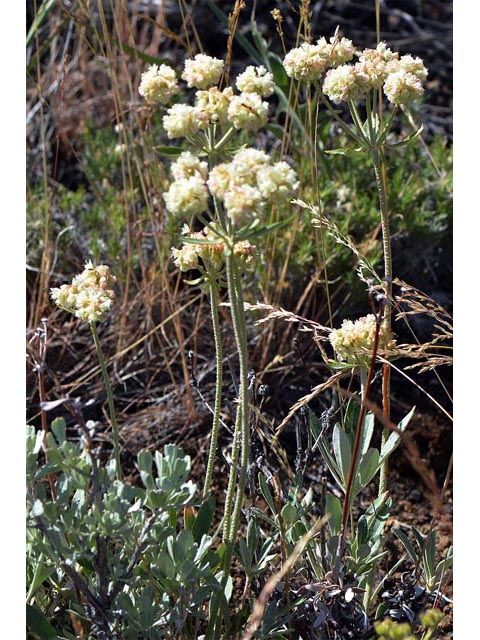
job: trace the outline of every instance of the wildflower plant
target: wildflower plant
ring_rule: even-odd
[[[305,81],[314,88],[315,93],[339,126],[355,146],[333,150],[328,153],[344,155],[369,155],[373,166],[379,196],[380,218],[383,238],[384,288],[388,303],[385,309],[386,330],[390,332],[393,273],[387,185],[386,149],[410,142],[421,134],[422,127],[401,141],[391,142],[391,132],[395,117],[400,109],[405,110],[414,101],[422,97],[424,93],[424,83],[429,72],[420,58],[407,55],[402,56],[388,48],[384,42],[379,42],[375,49],[367,48],[362,51],[356,51],[351,42],[335,35],[328,46],[323,37],[314,45],[302,46],[287,53],[284,60],[285,72],[293,79]],[[383,407],[386,417],[390,416],[389,366],[384,364]],[[352,123],[347,124],[330,103],[337,105],[346,103]],[[380,494],[387,489],[387,471],[386,464],[382,471],[380,483]],[[383,114],[383,95],[391,105],[390,114]],[[361,114],[359,108],[360,100],[364,105],[365,118]],[[383,441],[388,438],[388,429],[383,430]],[[308,48],[309,56],[303,55]],[[354,57],[358,58],[358,62],[353,62]]]
[[[116,473],[118,479],[122,478],[120,455],[120,445],[119,434],[113,397],[105,360],[97,329],[97,323],[105,319],[113,304],[115,297],[113,289],[116,279],[110,272],[109,266],[104,265],[94,266],[93,262],[88,260],[82,273],[74,277],[70,285],[65,284],[58,288],[52,288],[50,294],[53,301],[60,308],[73,314],[78,318],[89,323],[93,338],[107,396],[111,423],[112,427]]]
[[[246,325],[241,275],[255,250],[254,240],[271,229],[266,223],[268,209],[275,204],[289,202],[299,188],[296,173],[286,161],[272,162],[270,154],[245,144],[249,136],[268,124],[268,99],[273,94],[275,85],[272,73],[262,66],[250,66],[236,78],[235,86],[221,89],[220,82],[224,68],[221,60],[201,54],[185,61],[182,78],[190,89],[196,89],[192,104],[175,104],[168,108],[162,123],[169,139],[185,139],[188,149],[181,149],[171,167],[172,181],[164,196],[167,211],[184,223],[181,248],[172,248],[173,262],[182,271],[196,270],[200,275],[192,282],[205,284],[209,293],[216,353],[217,376],[211,438],[203,496],[209,496],[217,445],[222,397],[223,363],[218,310],[219,285],[226,283],[239,362],[239,388],[232,447],[232,459],[224,509],[222,529],[225,548],[222,567],[222,588],[226,589],[244,500],[250,452],[248,369]],[[215,598],[208,633],[220,634],[221,625],[220,602]],[[199,231],[193,231],[195,223],[204,227]]]

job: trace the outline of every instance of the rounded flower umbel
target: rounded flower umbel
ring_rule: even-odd
[[[231,99],[228,110],[228,120],[237,129],[243,129],[255,131],[267,124],[268,118],[268,103],[262,100],[261,94],[242,92],[239,96],[235,96]]]
[[[240,92],[249,93],[256,93],[263,97],[269,97],[274,93],[275,85],[273,74],[270,72],[263,66],[256,67],[252,66],[247,66],[246,70],[237,77],[236,82],[236,86]]]
[[[198,89],[207,89],[218,83],[223,72],[224,66],[224,61],[220,59],[201,54],[197,54],[194,59],[186,59],[184,67],[184,71],[181,77],[186,81],[189,88],[194,87]]]
[[[208,192],[207,187],[203,179],[198,174],[193,176],[176,180],[172,182],[168,191],[163,194],[168,211],[173,214],[178,215],[189,216],[201,213],[206,210],[208,203]]]
[[[51,288],[51,298],[58,307],[74,314],[77,318],[91,323],[102,321],[110,310],[113,304],[115,297],[113,289],[116,279],[110,272],[109,267],[105,265],[94,266],[92,262],[88,260],[82,273],[74,277],[70,285],[65,284],[58,288]]]
[[[163,64],[159,66],[154,64],[149,67],[142,75],[139,90],[140,95],[144,97],[147,101],[160,104],[165,104],[169,102],[172,96],[180,91],[175,71],[167,65]]]
[[[375,315],[370,314],[355,321],[348,320],[344,320],[340,328],[330,331],[329,340],[333,347],[338,361],[344,362],[350,365],[367,368],[369,367],[374,345],[377,325]],[[386,323],[382,322],[380,328],[378,348],[378,354],[384,354],[396,344],[392,337],[391,333],[387,328]]]

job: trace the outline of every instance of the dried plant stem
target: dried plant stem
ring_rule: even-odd
[[[217,298],[218,294],[216,285],[214,281],[210,281],[210,302],[212,323],[215,347],[216,359],[216,374],[215,397],[211,436],[209,454],[205,481],[203,491],[203,497],[207,496],[210,490],[217,447],[222,394],[223,374],[223,357]]]
[[[120,456],[119,433],[114,404],[112,391],[108,375],[105,358],[101,346],[95,322],[90,322],[90,326],[94,341],[107,397],[108,404],[113,437],[114,454],[116,470],[116,475],[118,480],[122,479]]]
[[[382,150],[376,149],[372,153],[372,157],[377,185],[379,198],[383,243],[384,265],[384,276],[386,284],[386,290],[387,304],[385,310],[385,318],[388,332],[391,328],[391,310],[390,303],[392,290],[393,272],[392,263],[391,240],[389,224],[388,205],[388,197],[386,183],[386,169]],[[390,418],[390,366],[386,362],[383,367],[382,389],[383,401],[383,409],[386,417]],[[387,488],[388,461],[384,460],[380,472],[379,491],[379,495],[385,492]],[[384,445],[389,435],[389,429],[384,428],[382,434],[382,446]]]

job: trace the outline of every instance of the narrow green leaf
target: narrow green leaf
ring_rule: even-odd
[[[361,443],[360,450],[361,454],[365,454],[368,450],[370,445],[374,430],[375,422],[375,417],[373,412],[367,412],[364,421],[361,437]]]
[[[265,477],[263,473],[259,472],[258,476],[260,488],[262,494],[272,513],[272,514],[276,515],[276,510],[273,498],[272,496]]]
[[[27,35],[26,44],[27,48],[30,43],[35,35],[36,31],[38,30],[42,23],[48,15],[50,11],[54,6],[55,0],[45,0],[39,8]]]
[[[334,453],[337,464],[341,471],[344,483],[346,484],[351,464],[351,449],[350,440],[339,424],[336,424],[333,431],[332,441]]]
[[[394,534],[399,538],[405,549],[414,563],[417,564],[418,560],[418,557],[408,537],[401,529],[397,528],[393,528]]]
[[[400,442],[401,436],[396,432],[392,432],[384,444],[381,449],[380,456],[380,463],[387,459],[396,448]],[[416,407],[414,406],[410,411],[398,424],[398,429],[403,432],[405,430],[414,414]]]
[[[174,146],[154,146],[154,150],[161,155],[172,158],[177,158],[184,150],[183,148]]]

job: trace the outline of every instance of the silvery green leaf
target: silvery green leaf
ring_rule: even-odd
[[[379,468],[379,459],[380,455],[377,449],[371,447],[362,458],[358,470],[358,478],[362,489],[367,486],[376,474]]]
[[[333,431],[332,441],[335,458],[342,475],[344,484],[346,484],[351,464],[351,449],[350,440],[338,423],[336,424]]]
[[[361,438],[360,454],[364,454],[368,451],[373,434],[374,431],[375,419],[373,412],[367,412],[367,414],[365,415]]]
[[[397,432],[393,431],[392,432],[382,447],[380,453],[380,464],[389,457],[398,445],[401,437]],[[398,428],[401,432],[405,431],[405,430],[414,414],[416,407],[414,406],[410,411],[398,424]]]
[[[399,538],[405,549],[410,556],[413,562],[416,564],[418,563],[418,557],[408,537],[401,529],[397,528],[393,528],[394,534]]]
[[[325,511],[331,515],[328,521],[329,527],[333,535],[338,534],[340,530],[342,514],[342,507],[339,499],[331,493],[327,493],[326,498]]]

